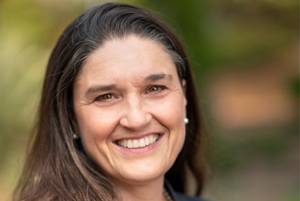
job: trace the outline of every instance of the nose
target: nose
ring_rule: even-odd
[[[147,111],[146,107],[143,103],[141,99],[141,97],[136,96],[132,96],[126,100],[126,104],[123,105],[125,111],[123,116],[120,120],[120,124],[124,127],[129,128],[134,130],[138,130],[148,125],[152,118],[152,115],[148,112]]]

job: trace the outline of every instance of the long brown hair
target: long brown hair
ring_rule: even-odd
[[[206,162],[202,153],[199,148],[203,147],[204,135],[201,131],[201,114],[196,89],[187,55],[180,41],[170,28],[157,17],[144,9],[132,5],[117,3],[108,3],[94,7],[73,21],[62,33],[50,57],[45,76],[34,135],[23,173],[15,192],[15,200],[111,200],[118,197],[117,188],[96,166],[85,154],[80,141],[72,138],[73,127],[76,122],[73,107],[73,97],[72,90],[74,81],[84,60],[96,49],[100,47],[104,42],[113,38],[122,38],[132,34],[159,42],[172,57],[176,66],[179,78],[186,80],[187,115],[189,122],[186,128],[186,138],[183,148],[171,169],[166,173],[165,178],[169,181],[176,191],[184,193],[187,179],[187,171],[191,172],[196,182],[196,194],[200,194],[204,184]]]

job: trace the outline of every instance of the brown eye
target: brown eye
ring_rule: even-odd
[[[114,99],[115,98],[117,98],[112,94],[103,94],[105,95],[98,96],[96,99],[97,101],[104,102],[110,101]]]
[[[155,92],[159,91],[159,87],[155,86],[153,86],[149,88],[149,92]]]
[[[155,93],[153,94],[159,93],[165,90],[166,88],[167,90],[167,87],[162,85],[152,85],[154,86],[150,86],[147,90],[147,93]]]
[[[105,100],[109,100],[112,99],[112,95],[110,94],[106,94],[104,95],[103,96],[102,94],[101,99],[105,101]]]

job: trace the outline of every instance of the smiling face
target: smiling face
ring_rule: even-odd
[[[86,59],[79,74],[74,83],[73,93],[75,113],[78,125],[77,129],[86,154],[100,167],[107,176],[117,183],[139,183],[149,182],[156,179],[161,179],[173,164],[183,145],[185,137],[185,127],[184,123],[186,100],[181,83],[178,77],[175,65],[170,55],[164,50],[160,44],[149,39],[141,39],[133,34],[123,39],[113,39],[106,42]]]

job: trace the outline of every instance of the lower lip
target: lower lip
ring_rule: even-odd
[[[159,137],[157,141],[152,144],[145,147],[139,148],[126,148],[118,145],[114,143],[112,144],[115,146],[122,151],[123,151],[130,154],[141,154],[149,152],[155,149],[160,143],[163,137],[163,135],[159,135]]]

